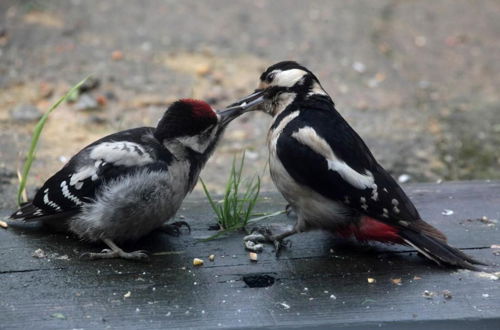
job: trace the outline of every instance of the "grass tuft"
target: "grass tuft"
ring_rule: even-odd
[[[260,192],[260,177],[256,175],[250,179],[246,180],[242,180],[242,173],[245,157],[244,152],[238,165],[234,156],[231,170],[224,194],[223,199],[216,202],[209,192],[204,182],[200,179],[204,191],[209,203],[216,215],[218,223],[221,229],[218,233],[208,238],[204,239],[205,241],[214,239],[224,234],[234,231],[244,229],[249,222]]]
[[[26,160],[23,167],[22,173],[18,173],[19,181],[19,185],[17,195],[17,200],[19,206],[23,201],[27,203],[27,195],[25,190],[27,182],[27,178],[29,174],[32,164],[35,158],[35,154],[38,143],[41,133],[48,118],[51,112],[57,108],[61,103],[68,99],[69,96],[75,94],[79,88],[89,77],[87,77],[72,87],[67,93],[51,106],[48,111],[44,114],[35,127],[32,137],[31,142],[30,148],[26,156]]]

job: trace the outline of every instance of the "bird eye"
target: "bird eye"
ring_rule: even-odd
[[[266,78],[266,82],[269,83],[271,83],[274,78],[276,74],[274,73],[270,73]]]

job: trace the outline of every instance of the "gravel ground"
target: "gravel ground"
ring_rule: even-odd
[[[22,162],[36,118],[70,86],[91,73],[99,83],[74,103],[61,106],[52,116],[44,132],[30,183],[32,190],[57,169],[76,151],[98,137],[117,130],[143,125],[154,125],[170,102],[181,97],[203,98],[216,107],[223,107],[254,89],[261,71],[276,61],[291,59],[301,62],[315,72],[334,99],[339,110],[365,140],[381,163],[397,177],[418,181],[500,178],[500,63],[497,58],[500,53],[500,2],[494,0],[477,2],[462,0],[422,1],[244,1],[67,1],[23,1],[1,0],[0,5],[0,193],[8,197],[1,202],[13,206],[13,183],[17,182],[16,171]],[[247,149],[247,172],[264,172],[267,154],[264,142],[270,119],[258,112],[243,116],[228,128],[224,140],[202,174],[212,190],[221,192],[233,155]],[[264,191],[274,189],[266,173],[263,178]]]

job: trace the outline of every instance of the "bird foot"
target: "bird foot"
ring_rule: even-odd
[[[252,229],[250,234],[244,237],[245,245],[249,245],[245,242],[264,243],[270,243],[274,245],[276,257],[278,257],[282,248],[286,248],[287,247],[291,249],[292,241],[283,239],[295,233],[295,230],[285,232],[281,234],[276,235],[267,227],[256,227]]]
[[[287,217],[292,218],[296,217],[296,214],[291,205],[292,204],[287,204],[285,208],[285,213]]]
[[[122,250],[103,249],[100,253],[85,252],[79,256],[83,259],[91,260],[106,259],[120,258],[129,260],[144,261],[149,259],[147,251],[141,250],[130,252],[125,252]]]
[[[191,228],[189,224],[187,222],[183,221],[178,221],[176,222],[163,224],[159,229],[160,230],[165,233],[172,236],[180,236],[181,232],[181,229],[183,226],[187,228],[189,233],[191,233]]]

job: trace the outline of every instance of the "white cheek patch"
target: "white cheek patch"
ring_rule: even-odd
[[[310,127],[305,127],[300,129],[291,136],[297,140],[297,141],[307,146],[325,158],[328,164],[328,169],[337,172],[342,178],[353,186],[359,189],[374,188],[374,177],[370,171],[366,170],[364,174],[360,173],[353,169],[343,161],[337,157],[326,141],[318,135],[314,129]]]
[[[277,72],[273,80],[271,85],[275,86],[286,87],[291,87],[293,86],[308,73],[300,69],[291,69],[289,70]]]
[[[217,130],[211,126],[212,132],[207,136],[202,133],[198,135],[182,137],[175,139],[185,147],[189,148],[194,151],[200,153],[204,153],[208,147],[214,140],[216,136]]]

